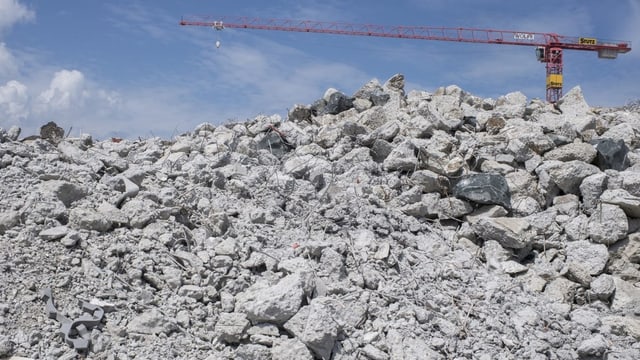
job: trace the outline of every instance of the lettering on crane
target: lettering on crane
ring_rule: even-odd
[[[597,39],[593,38],[589,38],[581,37],[579,39],[579,44],[584,45],[596,45],[597,43]]]
[[[535,36],[535,35],[530,33],[526,33],[516,32],[518,33],[514,33],[514,39],[517,40],[534,40]]]

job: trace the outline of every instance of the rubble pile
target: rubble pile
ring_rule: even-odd
[[[293,106],[285,121],[279,116],[261,116],[243,123],[218,125],[204,124],[170,141],[157,138],[94,141],[89,135],[71,138],[50,122],[38,136],[20,139],[20,128],[0,132],[0,357],[56,358],[71,359],[81,352],[95,359],[171,358],[194,359],[373,359],[639,359],[640,350],[640,112],[631,108],[591,108],[576,87],[554,105],[513,92],[494,100],[476,97],[455,86],[405,94],[403,75],[397,75],[382,84],[374,79],[351,96],[330,88],[315,104]]]

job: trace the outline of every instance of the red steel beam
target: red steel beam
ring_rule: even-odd
[[[632,49],[629,41],[607,40],[566,36],[550,33],[487,29],[420,26],[389,26],[369,24],[356,24],[340,22],[330,22],[303,20],[279,19],[267,19],[252,17],[237,16],[233,17],[227,16],[214,17],[210,16],[192,16],[181,19],[180,25],[187,26],[196,26],[283,31],[378,37],[475,43],[534,46],[551,46],[566,49],[576,50],[597,51],[606,50],[624,54]]]

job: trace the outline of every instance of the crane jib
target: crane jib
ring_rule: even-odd
[[[591,37],[573,37],[550,33],[470,28],[464,28],[421,26],[390,26],[302,20],[255,18],[257,17],[227,16],[216,17],[208,16],[182,17],[179,25],[190,26],[205,26],[219,30],[231,28],[299,32],[408,39],[478,43],[505,45],[514,45],[535,46],[538,60],[546,64],[547,78],[546,76],[547,101],[554,103],[558,101],[562,95],[563,50],[579,50],[596,52],[599,58],[614,59],[619,55],[631,51],[631,41],[622,41],[604,40]]]

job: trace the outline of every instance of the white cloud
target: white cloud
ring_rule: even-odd
[[[629,8],[628,19],[626,19],[626,27],[624,36],[626,37],[622,40],[630,40],[632,48],[640,46],[640,1],[636,0],[628,0]],[[636,50],[631,51],[631,53],[624,56],[630,56],[636,59],[640,56],[640,51]]]
[[[17,0],[0,0],[0,32],[11,27],[16,23],[24,21],[34,20],[36,14],[31,10],[22,4]]]
[[[72,106],[77,107],[82,106],[84,101],[89,95],[86,89],[85,78],[82,72],[75,70],[63,70],[56,72],[50,84],[49,88],[42,92],[38,97],[38,103],[39,111],[43,112],[48,110],[57,111],[70,109]]]
[[[25,85],[15,80],[11,80],[4,85],[0,87],[0,116],[5,124],[2,125],[11,125],[19,123],[26,118],[29,114],[28,104],[29,100],[28,90]]]
[[[15,58],[11,52],[6,46],[4,42],[0,42],[0,77],[7,77],[12,76],[17,73],[18,69]]]
[[[244,109],[238,109],[242,115],[250,116],[255,114],[246,114],[247,109],[259,109],[264,113],[282,112],[295,103],[307,103],[319,98],[326,88],[342,86],[341,92],[352,92],[371,78],[359,69],[346,64],[326,59],[314,58],[296,49],[262,39],[254,44],[252,40],[242,44],[235,43],[227,45],[223,42],[221,48],[206,50],[204,68],[216,77],[211,89],[224,96],[244,96],[246,101],[233,101],[240,106],[244,106]]]

